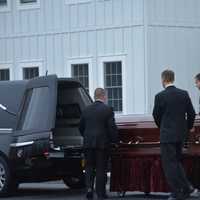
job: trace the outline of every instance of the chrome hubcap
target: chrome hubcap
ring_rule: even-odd
[[[6,180],[6,175],[4,167],[0,162],[0,191],[4,188]]]

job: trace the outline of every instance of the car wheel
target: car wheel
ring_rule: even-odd
[[[8,163],[6,161],[3,157],[0,157],[0,196],[6,196],[10,195],[13,188],[12,187],[13,183],[11,181],[11,175]]]
[[[63,178],[63,180],[66,186],[72,189],[81,189],[85,188],[85,178],[84,173],[83,175],[77,176],[67,176]]]

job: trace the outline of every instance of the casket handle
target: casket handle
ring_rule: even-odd
[[[128,144],[139,144],[144,141],[143,137],[139,136],[136,136],[134,140],[129,141]]]
[[[195,143],[198,144],[200,143],[200,135],[196,135],[195,138]]]

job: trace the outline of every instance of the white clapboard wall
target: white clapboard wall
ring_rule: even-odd
[[[7,0],[7,7],[0,9],[0,68],[10,68],[11,74],[11,79],[22,79],[22,67],[38,66],[40,69],[40,75],[44,75],[47,69],[49,74],[56,74],[60,77],[71,77],[71,64],[82,63],[89,63],[90,79],[89,89],[92,94],[96,86],[104,86],[103,63],[106,61],[122,61],[123,91],[123,110],[122,114],[144,114],[151,113],[153,104],[153,99],[155,94],[162,89],[160,83],[160,74],[162,70],[169,66],[177,72],[177,85],[190,91],[195,107],[198,108],[198,92],[195,88],[193,78],[196,73],[200,71],[200,0],[37,0],[38,3],[22,5],[19,0]]]

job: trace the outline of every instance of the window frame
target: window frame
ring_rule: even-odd
[[[24,80],[23,77],[23,69],[25,68],[29,68],[38,67],[39,71],[39,76],[45,75],[45,74],[42,63],[40,62],[23,62],[25,63],[20,63],[19,66],[18,74],[17,78],[20,80]]]
[[[67,76],[68,77],[73,78],[72,75],[72,65],[81,64],[88,64],[88,77],[89,85],[88,90],[89,88],[89,93],[92,97],[93,95],[94,89],[93,78],[92,59],[90,58],[78,58],[74,59],[68,60],[67,65],[65,72],[65,73]]]
[[[20,10],[24,10],[35,9],[39,9],[40,7],[40,1],[42,0],[37,0],[37,2],[29,3],[21,3],[21,0],[17,0],[17,8]]]
[[[7,12],[11,11],[11,0],[7,0],[7,4],[4,6],[0,6],[0,13],[3,12]]]
[[[77,75],[79,76],[75,77],[73,73],[74,71],[74,66],[78,66],[78,67],[87,65],[85,66],[87,66],[87,70],[88,72],[87,77],[86,75],[82,75],[82,77],[86,77],[88,78],[88,87],[87,88],[81,83],[86,89],[88,89],[89,92],[89,81],[90,83],[89,78],[89,64],[87,63],[83,63],[79,64],[71,64],[71,74],[72,78],[76,79],[78,78],[76,77],[80,78],[80,74]]]
[[[23,75],[23,80],[29,80],[29,78],[26,78],[25,79],[25,74],[26,74],[25,70],[32,69],[37,69],[38,71],[38,76],[34,76],[37,77],[39,77],[40,73],[39,75],[39,67],[37,66],[33,66],[31,67],[24,67],[23,69],[23,73],[22,77]],[[30,78],[31,79],[32,79],[32,77]],[[33,77],[33,78],[34,78],[35,77]]]
[[[122,74],[122,62],[120,61],[115,61],[111,62],[104,62],[104,87],[107,91],[108,99],[108,104],[110,100],[110,104],[111,103],[115,105],[112,105],[116,113],[121,113],[123,110],[123,99],[122,95],[123,91]],[[113,72],[113,67],[116,68],[117,72]],[[109,91],[113,91],[110,94],[111,95],[109,99],[109,92]],[[118,69],[115,67],[119,67],[120,68],[120,72],[118,72]],[[117,95],[121,94],[120,95],[120,96]],[[117,105],[114,104],[117,103]],[[120,75],[120,80],[119,78]],[[117,92],[116,94],[114,93]],[[117,106],[116,108],[114,107]],[[108,69],[110,70],[107,70]],[[121,93],[118,93],[119,92]],[[116,95],[118,96],[115,96]]]
[[[122,110],[123,111],[115,112],[117,116],[120,115],[118,116],[122,115],[127,114],[127,95],[126,74],[126,57],[124,56],[101,56],[98,60],[98,74],[101,74],[101,76],[98,76],[99,78],[98,82],[100,87],[106,88],[105,87],[105,63],[110,62],[121,62],[122,72]]]
[[[89,3],[93,1],[90,0],[65,0],[65,4],[69,5],[78,4]]]
[[[4,64],[5,63],[0,63],[0,70],[9,69],[10,82],[12,80],[14,80],[13,71],[13,65],[11,64],[6,63]]]

